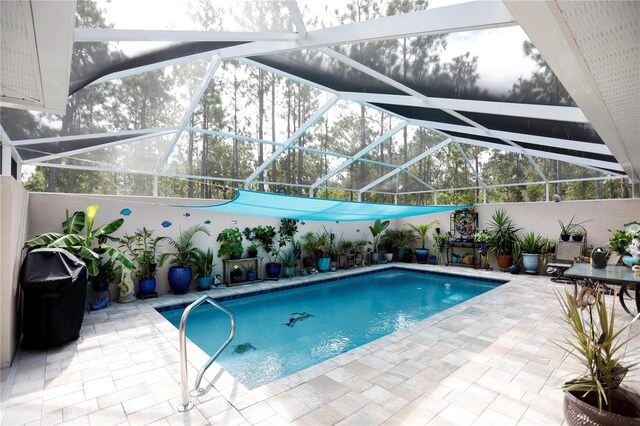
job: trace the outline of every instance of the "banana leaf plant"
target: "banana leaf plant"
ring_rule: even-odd
[[[97,277],[102,261],[102,256],[106,254],[109,258],[121,263],[125,267],[130,269],[135,266],[125,256],[121,251],[107,244],[107,241],[116,242],[120,239],[111,235],[123,225],[125,219],[119,218],[94,229],[94,221],[98,211],[98,205],[91,205],[86,208],[86,212],[78,211],[69,216],[68,209],[66,213],[66,219],[62,224],[62,233],[51,232],[39,235],[24,244],[23,249],[29,251],[38,248],[62,248],[72,253],[85,262],[89,277]],[[85,234],[80,234],[86,229]]]

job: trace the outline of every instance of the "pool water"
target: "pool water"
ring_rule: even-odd
[[[500,285],[500,281],[478,280],[452,275],[439,275],[399,269],[392,269],[288,290],[220,302],[235,314],[237,325],[235,338],[217,360],[225,369],[248,388],[254,388],[304,369],[417,322],[496,287]],[[229,334],[229,317],[207,304],[192,311],[187,327],[187,336],[208,354],[214,354]],[[174,326],[178,328],[183,308],[161,312]]]

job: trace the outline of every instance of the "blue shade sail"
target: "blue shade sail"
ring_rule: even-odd
[[[414,206],[368,203],[310,198],[242,190],[236,190],[236,196],[231,201],[221,204],[209,206],[179,206],[197,209],[202,209],[226,213],[307,220],[330,221],[364,221],[380,219],[391,219],[435,213],[464,208],[464,206]]]

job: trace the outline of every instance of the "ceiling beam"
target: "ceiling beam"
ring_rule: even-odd
[[[103,82],[185,62],[200,58],[208,58],[216,53],[222,58],[237,58],[337,45],[348,44],[384,39],[442,34],[518,25],[501,2],[474,2],[423,10],[410,13],[384,17],[374,20],[354,23],[312,31],[308,31],[304,39],[288,40],[258,41],[175,59],[115,73],[103,77],[93,83]]]
[[[288,0],[284,2],[288,9],[292,20],[297,30],[300,39],[304,39],[307,34],[307,30],[301,13],[297,1]]]
[[[326,174],[311,185],[311,189],[315,189],[324,182],[330,179],[370,152],[391,137],[407,126],[408,122],[403,122],[383,134],[370,144],[348,159]]]
[[[179,126],[170,146],[165,153],[156,170],[156,174],[162,172],[165,166],[186,127],[190,119],[207,89],[222,60],[218,56],[214,56],[211,60],[208,68],[204,76],[195,92],[190,104],[184,113]]]
[[[141,129],[121,131],[106,132],[82,135],[62,136],[43,138],[19,140],[13,141],[15,146],[26,146],[36,144],[82,141],[92,139],[115,136],[127,136],[148,135],[148,137],[156,136],[159,134],[165,134],[174,132],[179,128],[175,127],[160,127],[162,128]]]
[[[74,33],[74,42],[152,42],[187,42],[210,41],[234,41],[243,42],[266,41],[289,41],[298,39],[300,35],[293,33],[271,32],[243,32],[221,31],[196,31],[174,30],[156,30],[122,29],[84,28],[75,28]]]
[[[370,183],[359,190],[361,194],[374,187],[384,181],[394,176],[403,170],[418,162],[448,145],[453,141],[450,137],[431,148],[419,155],[408,161],[402,165]]]
[[[270,164],[274,161],[287,149],[291,146],[312,126],[339,100],[339,96],[333,96],[323,105],[298,128],[282,146],[272,153],[270,157],[251,174],[245,181],[245,187],[267,169]]]
[[[465,112],[472,112],[508,116],[581,123],[590,123],[579,108],[575,107],[515,103],[511,102],[499,102],[441,98],[430,97],[426,100],[418,99],[412,96],[353,92],[341,92],[341,99],[358,102],[377,103],[427,108],[448,109]]]

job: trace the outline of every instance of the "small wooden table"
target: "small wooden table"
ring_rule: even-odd
[[[577,280],[585,280],[588,286],[594,286],[596,282],[608,284],[620,285],[618,292],[619,299],[624,310],[630,315],[635,317],[640,311],[640,275],[636,275],[631,269],[625,266],[608,266],[602,269],[598,268],[593,268],[591,264],[585,263],[579,263],[574,265],[565,271],[564,276],[572,278],[577,292]],[[626,305],[630,302],[630,306]]]

